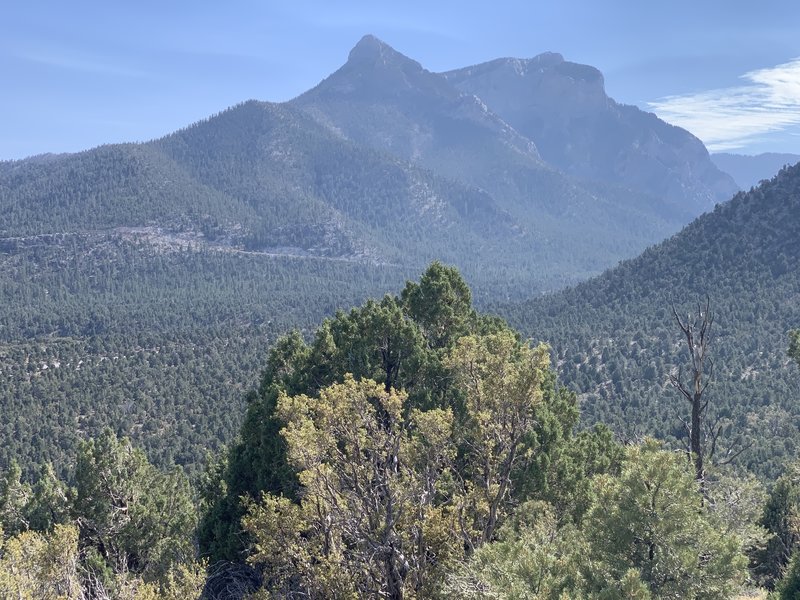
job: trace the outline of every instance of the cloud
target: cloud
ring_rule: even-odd
[[[89,73],[138,78],[148,76],[145,72],[121,66],[104,60],[86,56],[69,55],[62,51],[48,51],[20,52],[15,53],[15,58],[56,68]]]
[[[711,151],[720,151],[738,149],[758,141],[766,134],[783,131],[800,123],[800,57],[789,62],[772,67],[748,72],[740,77],[747,83],[743,85],[692,94],[669,96],[647,104],[663,120],[687,129],[701,139]]]

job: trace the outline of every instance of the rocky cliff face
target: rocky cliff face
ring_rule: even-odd
[[[494,113],[535,143],[543,159],[562,170],[585,179],[607,181],[632,187],[666,199],[686,215],[696,215],[731,197],[738,190],[733,180],[713,164],[702,142],[685,130],[670,125],[636,107],[619,104],[606,95],[602,73],[593,67],[565,61],[561,54],[547,53],[531,59],[502,59],[445,73],[443,77],[460,90],[480,97]]]

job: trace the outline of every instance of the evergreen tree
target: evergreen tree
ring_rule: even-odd
[[[611,581],[620,581],[634,568],[655,598],[710,598],[727,599],[743,581],[746,573],[747,560],[743,553],[742,540],[722,527],[713,513],[703,506],[694,470],[680,454],[664,451],[657,442],[648,439],[640,446],[629,446],[621,474],[617,477],[602,475],[595,479],[596,502],[587,517],[586,534],[592,549],[593,561],[588,562],[587,576],[591,587],[599,591]]]
[[[241,497],[257,500],[262,491],[297,499],[298,478],[286,459],[286,443],[278,433],[284,424],[275,414],[280,393],[315,395],[326,386],[342,382],[348,373],[358,379],[367,378],[382,382],[385,390],[394,389],[404,391],[408,396],[405,409],[444,407],[452,404],[451,376],[443,362],[447,349],[441,345],[453,341],[456,332],[493,330],[502,327],[494,319],[479,319],[471,305],[469,288],[455,269],[434,262],[424,273],[419,284],[409,282],[400,297],[387,296],[379,302],[369,300],[362,306],[325,321],[308,345],[296,331],[278,341],[271,352],[257,392],[248,395],[247,411],[238,441],[231,447],[220,496],[207,502],[208,507],[200,528],[201,551],[212,560],[240,560],[248,541],[239,524],[244,512]]]
[[[757,550],[754,554],[754,572],[761,584],[771,590],[781,578],[790,559],[796,552],[800,538],[800,463],[792,463],[786,471],[773,485],[763,509],[760,523],[769,534],[763,549]]]
[[[0,521],[7,535],[14,535],[30,528],[26,508],[31,498],[31,489],[29,485],[21,480],[22,470],[14,460],[0,479]]]
[[[790,337],[789,356],[792,357],[800,366],[800,330],[793,330],[789,333]]]
[[[299,505],[274,495],[265,495],[243,521],[256,542],[251,561],[263,565],[269,577],[268,586],[280,595],[293,593],[313,597],[430,597],[448,564],[463,551],[452,502],[442,501],[453,494],[442,482],[452,479],[449,468],[456,450],[452,440],[452,412],[440,409],[404,411],[407,396],[365,378],[358,382],[348,375],[342,383],[323,388],[317,397],[281,395],[277,409],[286,425],[282,433],[287,442],[289,462],[297,469],[303,492]]]
[[[155,580],[161,577],[177,564],[190,561],[194,556],[193,538],[196,517],[188,481],[178,467],[164,474],[150,464],[141,450],[134,448],[129,440],[117,438],[110,430],[106,430],[100,437],[86,442],[80,447],[75,474],[76,496],[73,509],[80,527],[81,547],[97,557],[96,566],[103,572],[142,574],[147,580]]]

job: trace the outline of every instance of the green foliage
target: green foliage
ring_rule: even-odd
[[[800,430],[792,424],[800,420],[797,371],[786,367],[786,331],[800,322],[800,303],[792,300],[800,293],[800,271],[793,267],[800,262],[800,167],[787,168],[774,179],[702,216],[674,237],[590,281],[563,292],[498,309],[522,333],[550,343],[562,382],[580,395],[583,423],[604,423],[624,438],[631,439],[644,434],[657,435],[680,449],[686,433],[679,417],[686,413],[668,384],[669,375],[685,364],[685,346],[670,310],[673,301],[680,314],[695,308],[697,301],[710,297],[715,316],[713,348],[713,377],[704,397],[710,401],[708,422],[721,429],[713,463],[728,460],[741,448],[748,447],[735,461],[765,479],[777,479],[786,461],[794,459],[800,446]]]
[[[800,365],[800,330],[792,330],[789,335],[790,336],[789,355],[792,358]]]
[[[463,393],[463,404],[456,409],[456,419],[463,456],[463,466],[460,470],[460,476],[468,481],[466,502],[473,504],[472,512],[477,519],[472,525],[478,534],[467,541],[472,548],[494,539],[496,529],[505,516],[513,489],[513,477],[517,470],[524,472],[527,465],[532,464],[539,450],[535,432],[540,407],[545,399],[543,388],[549,366],[548,348],[543,345],[533,348],[521,343],[512,331],[505,331],[495,334],[462,337],[455,342],[445,363]]]
[[[778,600],[797,600],[800,596],[800,553],[795,552],[790,559],[783,578],[779,581],[775,589],[775,594],[769,597]]]
[[[576,529],[569,527],[559,529],[557,520],[550,507],[545,504],[523,504],[517,509],[514,519],[500,530],[500,539],[478,549],[468,562],[460,563],[447,579],[444,589],[447,597],[483,599],[488,598],[501,598],[506,600],[580,598],[584,584],[580,570],[588,550],[585,542]]]
[[[432,394],[442,395],[441,385],[425,386],[424,382],[434,379],[427,373],[439,373],[438,360],[428,352],[419,326],[406,316],[399,299],[387,296],[380,302],[368,301],[363,308],[338,313],[334,319],[327,320],[317,331],[311,344],[306,344],[298,332],[293,332],[278,341],[270,353],[258,392],[248,396],[248,407],[238,442],[232,446],[225,475],[225,492],[210,504],[201,526],[201,548],[214,559],[236,559],[246,543],[240,531],[239,521],[244,513],[240,499],[244,495],[256,500],[263,491],[295,498],[298,484],[295,474],[286,461],[286,445],[279,432],[283,424],[274,413],[280,393],[313,395],[326,386],[341,380],[347,372],[359,378],[372,378],[384,382],[384,387],[406,390],[412,396],[408,406],[420,406],[429,402]]]
[[[69,489],[57,476],[51,464],[45,462],[32,489],[31,497],[25,509],[29,527],[36,531],[50,531],[54,526],[65,524],[69,521],[73,500],[73,490]]]
[[[553,394],[544,395],[549,363],[547,347],[530,348],[508,329],[493,333],[464,336],[451,345],[443,363],[461,400],[453,408],[440,406],[422,410],[411,405],[409,394],[346,373],[342,383],[333,383],[313,395],[279,393],[275,414],[286,444],[286,462],[295,470],[300,487],[299,505],[276,495],[264,494],[260,503],[253,504],[243,523],[255,546],[250,560],[263,566],[271,578],[267,585],[280,593],[296,592],[320,597],[385,594],[391,597],[430,597],[438,588],[451,562],[495,539],[498,526],[512,513],[516,474],[524,473],[542,451],[535,432],[541,408]],[[284,348],[294,345],[287,339]],[[326,338],[330,328],[322,328]]]
[[[645,441],[642,445],[626,447],[623,465],[616,474],[598,474],[593,478],[590,510],[582,527],[560,520],[550,504],[531,502],[521,505],[501,529],[498,540],[482,547],[466,562],[456,566],[444,589],[452,596],[474,598],[529,598],[546,599],[569,598],[617,599],[682,598],[730,598],[744,579],[747,560],[742,552],[744,538],[720,517],[719,509],[705,508],[689,463],[682,456],[664,451],[654,441]],[[719,504],[723,496],[718,485]],[[604,437],[603,431],[594,434]]]
[[[542,349],[530,350],[501,320],[477,315],[470,303],[471,292],[455,269],[433,262],[418,283],[409,282],[400,297],[387,296],[380,302],[368,301],[363,307],[339,313],[320,327],[309,345],[295,332],[278,342],[270,355],[258,393],[249,397],[248,410],[239,440],[232,448],[218,499],[210,501],[201,528],[201,547],[213,560],[238,558],[247,541],[238,524],[243,512],[241,497],[257,500],[263,491],[297,499],[298,481],[286,458],[286,444],[278,433],[285,423],[276,415],[277,398],[282,394],[315,396],[321,389],[344,380],[345,375],[382,382],[384,390],[397,389],[407,394],[406,417],[413,409],[452,408],[463,438],[458,440],[460,461],[477,463],[477,455],[483,452],[493,471],[484,477],[462,470],[462,476],[476,485],[468,497],[488,511],[482,523],[473,523],[479,532],[467,545],[490,539],[501,515],[498,511],[514,493],[523,496],[539,482],[571,432],[578,414],[573,396],[559,389],[546,369],[547,357]],[[472,364],[479,366],[481,381],[475,389],[465,371]],[[490,443],[491,435],[510,436],[511,444],[500,448]],[[470,434],[483,435],[487,439],[469,438]],[[490,434],[484,427],[498,428]],[[495,417],[489,410],[500,411]]]
[[[467,334],[476,316],[472,308],[471,293],[466,283],[455,268],[445,266],[437,261],[430,265],[421,278],[419,283],[409,282],[402,293],[401,298],[408,315],[419,327],[431,348],[438,349],[448,347],[457,339]]]
[[[763,507],[763,512],[760,518],[760,524],[768,533],[765,548],[754,551],[755,574],[761,584],[771,590],[781,578],[790,559],[796,552],[800,538],[800,464],[794,461],[774,484]]]
[[[361,302],[367,293],[380,294],[401,284],[406,274],[396,269],[318,259],[278,258],[212,251],[159,252],[157,248],[109,235],[96,240],[68,239],[55,247],[47,244],[26,248],[10,256],[0,255],[0,409],[7,417],[0,422],[0,469],[17,460],[26,478],[35,478],[40,464],[50,461],[59,477],[65,477],[74,461],[80,439],[97,435],[107,426],[133,440],[160,467],[178,463],[197,475],[206,449],[217,450],[233,439],[243,420],[245,391],[257,385],[268,349],[283,330],[313,325],[340,307]]]
[[[26,510],[31,498],[31,489],[29,485],[21,480],[21,470],[17,462],[13,462],[0,480],[0,521],[6,534],[12,535],[28,529],[29,525]]]
[[[358,382],[348,375],[342,383],[323,388],[317,397],[280,395],[277,411],[286,426],[281,432],[287,443],[289,463],[296,468],[303,492],[299,506],[279,497],[266,495],[250,512],[243,522],[256,541],[250,561],[265,565],[271,589],[320,597],[359,596],[428,597],[452,558],[463,551],[452,506],[452,489],[448,489],[449,470],[455,450],[452,440],[452,412],[436,409],[424,412],[404,410],[405,394],[383,390],[383,386],[367,379]]]
[[[194,556],[193,539],[196,517],[188,481],[178,467],[164,474],[150,464],[141,450],[135,449],[127,439],[120,440],[107,429],[100,437],[86,442],[80,447],[75,472],[76,497],[73,510],[79,517],[81,548],[93,548],[102,562],[115,572],[130,572],[143,575],[144,579],[153,580],[163,577],[174,565],[188,561]]]
[[[24,532],[5,540],[0,547],[0,597],[21,600],[80,600],[85,597],[82,592],[79,569],[78,532],[74,526],[57,525],[49,535],[32,531]]]
[[[583,523],[584,517],[595,501],[592,479],[596,476],[606,474],[613,476],[619,475],[625,456],[625,448],[614,437],[610,429],[602,424],[597,424],[592,429],[581,431],[570,438],[568,443],[562,444],[560,453],[553,458],[553,464],[547,473],[547,479],[541,491],[534,491],[533,494],[551,504],[560,520],[570,521],[579,526]]]
[[[763,490],[755,479],[710,468],[703,497],[683,455],[665,451],[654,441],[624,448],[605,425],[574,433],[578,416],[576,395],[557,384],[546,345],[531,346],[501,320],[480,315],[471,306],[469,289],[454,269],[435,263],[399,296],[387,296],[327,320],[307,342],[297,330],[279,340],[269,354],[259,389],[247,395],[248,410],[239,440],[223,453],[209,453],[197,493],[203,513],[197,536],[203,552],[212,559],[247,559],[264,574],[265,594],[303,594],[320,597],[382,594],[394,597],[605,598],[729,597],[745,578],[748,551],[755,574],[771,585],[780,575],[796,538],[797,488],[791,470],[773,488],[761,521],[769,537],[755,524],[764,503]],[[193,493],[180,467],[161,472],[127,439],[108,431],[81,443],[69,488],[46,463],[31,486],[15,464],[0,478],[0,506],[8,550],[0,550],[0,584],[24,594],[76,579],[80,594],[145,600],[196,595],[202,586],[204,564],[195,562]],[[61,557],[52,573],[38,566],[50,548]],[[55,544],[73,524],[78,524],[76,545]],[[28,579],[19,576],[18,564],[28,564]]]
[[[720,527],[715,515],[703,507],[698,484],[695,480],[690,465],[682,455],[665,451],[655,441],[647,441],[640,446],[629,447],[621,474],[616,478],[603,474],[595,479],[596,504],[586,517],[586,532],[594,559],[589,569],[592,586],[601,590],[611,581],[621,581],[631,568],[636,570],[655,598],[689,597],[728,598],[744,579],[747,562],[740,538]]]
[[[761,521],[768,495],[763,483],[750,473],[733,470],[729,468],[716,468],[706,472],[705,498],[709,512],[712,514],[717,525],[721,530],[739,539],[742,549],[750,558],[750,580],[754,582],[758,580],[757,570],[760,566],[758,561],[753,558],[763,550],[770,534]]]

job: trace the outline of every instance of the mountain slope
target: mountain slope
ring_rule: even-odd
[[[775,153],[764,153],[753,156],[728,153],[715,153],[710,156],[719,169],[730,174],[741,189],[747,190],[757,185],[763,180],[772,178],[782,167],[800,162],[800,155]]]
[[[500,213],[487,196],[335,137],[300,112],[283,105],[249,102],[155,142],[102,147],[78,154],[58,156],[47,162],[23,161],[0,165],[1,212],[4,236],[95,230],[156,224],[162,227],[208,229],[212,227],[251,249],[260,242],[269,247],[296,246],[308,250],[316,243],[319,229],[334,238],[337,247],[316,250],[334,256],[362,252],[379,254],[385,261],[410,227],[421,228],[432,240],[447,236],[446,231],[455,225],[467,238],[473,229],[508,236],[509,219]],[[371,229],[384,227],[392,237],[386,244]],[[391,222],[398,209],[406,216],[401,222]],[[437,252],[453,245],[451,238]]]
[[[774,475],[781,460],[791,456],[800,442],[800,374],[786,356],[786,331],[800,324],[800,165],[782,170],[779,176],[746,194],[742,193],[692,223],[672,238],[596,278],[560,293],[501,310],[530,335],[552,342],[564,379],[582,393],[584,417],[589,421],[606,421],[627,436],[651,433],[668,437],[681,435],[680,416],[686,413],[685,403],[667,384],[668,374],[686,362],[681,334],[671,315],[672,302],[684,314],[708,297],[715,317],[713,342],[714,382],[708,393],[730,439],[742,434],[754,441],[754,447],[743,455],[741,461],[759,473]]]
[[[292,104],[303,109],[331,129],[357,142],[427,166],[452,177],[485,187],[484,173],[501,167],[503,161],[541,167],[542,163],[534,145],[487,109],[479,99],[461,93],[439,76],[426,70],[417,62],[403,55],[373,36],[367,35],[351,51],[345,64],[317,86],[293,100]]]
[[[518,131],[535,142],[544,160],[566,172],[585,179],[606,181],[631,187],[670,201],[685,215],[696,216],[733,195],[737,189],[730,177],[715,167],[702,143],[687,131],[667,124],[656,117],[635,107],[618,104],[605,94],[603,74],[593,67],[565,61],[560,54],[546,53],[531,59],[501,59],[444,73],[444,77],[461,91],[479,96],[488,107]]]
[[[441,76],[433,73],[372,36],[366,36],[353,48],[345,65],[315,87],[292,101],[292,105],[302,109],[332,131],[348,139],[429,168],[449,178],[484,190],[511,216],[529,240],[529,252],[558,261],[560,256],[572,255],[580,273],[586,275],[604,261],[609,264],[676,230],[685,219],[661,200],[629,189],[596,182],[587,187],[542,162],[534,144],[488,108],[483,100],[470,93],[462,93]],[[582,246],[587,239],[593,240],[592,249]]]
[[[156,460],[198,464],[204,445],[224,442],[238,426],[243,389],[255,380],[266,346],[290,326],[308,327],[334,311],[396,289],[435,258],[461,268],[479,303],[520,300],[542,290],[557,289],[601,271],[676,229],[681,221],[661,200],[609,184],[584,185],[542,162],[534,144],[477,100],[371,37],[364,39],[341,70],[294,103],[246,102],[163,138],[146,143],[105,146],[84,152],[0,163],[0,411],[9,417],[0,428],[0,464],[13,457],[28,465],[47,457],[64,466],[79,437],[108,425],[135,438]]]

